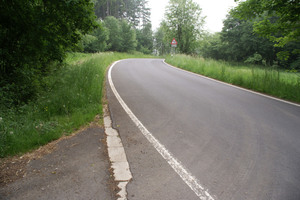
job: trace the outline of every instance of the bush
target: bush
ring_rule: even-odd
[[[66,51],[75,47],[83,34],[87,33],[96,27],[95,16],[93,10],[93,5],[90,1],[82,0],[73,1],[59,0],[46,1],[2,0],[0,6],[0,41],[1,45],[0,50],[0,81],[0,88],[6,88],[1,95],[11,95],[15,104],[22,102],[27,102],[34,97],[41,86],[40,79],[51,71],[52,61],[63,61]]]

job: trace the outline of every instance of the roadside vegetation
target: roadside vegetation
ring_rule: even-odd
[[[107,67],[115,60],[132,57],[145,57],[144,53],[148,54],[152,53],[153,41],[150,19],[150,13],[145,0],[111,1],[98,0],[94,1],[79,0],[43,1],[4,0],[0,5],[0,40],[1,44],[0,51],[0,158],[26,152],[47,143],[73,131],[93,120],[96,115],[102,112],[101,102],[104,74]],[[124,52],[122,53],[100,53],[105,51]]]
[[[291,1],[279,0],[275,1],[261,0],[247,0],[243,1],[237,0],[238,5],[229,11],[223,23],[223,27],[221,31],[216,33],[209,33],[203,29],[205,21],[200,5],[191,0],[170,0],[169,4],[166,8],[165,17],[157,31],[154,33],[155,43],[154,48],[159,52],[165,54],[176,54],[172,57],[168,56],[166,61],[175,66],[197,73],[246,88],[300,103],[300,32],[298,27],[300,22],[299,5],[296,1]],[[171,52],[170,43],[174,37],[178,43],[175,53],[174,46]]]
[[[4,157],[29,151],[56,139],[65,134],[68,134],[94,120],[95,116],[102,114],[102,92],[104,84],[105,73],[108,66],[114,61],[126,58],[149,57],[142,54],[108,53],[85,54],[79,53],[72,53],[68,54],[66,61],[63,66],[59,70],[44,78],[47,83],[47,89],[40,93],[37,98],[33,101],[18,107],[2,108],[0,119],[0,157]]]
[[[183,55],[177,55],[175,56],[169,56],[166,58],[166,62],[172,65],[183,69],[189,71],[209,77],[225,82],[263,93],[273,96],[292,101],[300,103],[300,73],[286,71],[270,67],[263,67],[255,65],[244,64],[236,63],[231,63],[224,61],[218,61],[211,59],[206,59],[202,58]]]

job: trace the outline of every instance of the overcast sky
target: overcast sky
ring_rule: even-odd
[[[198,3],[202,9],[202,16],[206,16],[206,22],[205,29],[211,32],[220,32],[223,26],[223,21],[226,17],[226,15],[230,9],[237,5],[234,1],[235,0],[194,0],[194,2]],[[151,9],[151,20],[153,28],[153,30],[157,30],[155,29],[158,28],[160,23],[164,17],[165,8],[170,0],[148,0],[148,4]]]

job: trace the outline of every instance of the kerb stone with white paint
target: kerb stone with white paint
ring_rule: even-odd
[[[107,139],[108,153],[111,164],[111,169],[112,167],[114,175],[114,179],[117,183],[118,181],[118,186],[120,190],[118,193],[119,197],[118,200],[125,200],[127,199],[126,194],[127,196],[126,187],[128,183],[132,178],[132,175],[130,171],[129,164],[128,164],[124,148],[122,144],[122,142],[117,131],[111,127],[112,122],[110,117],[108,113],[107,113],[104,108],[104,120],[105,132],[107,136]]]

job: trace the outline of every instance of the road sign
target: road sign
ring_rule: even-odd
[[[171,43],[171,46],[174,47],[176,47],[178,43],[177,42],[174,37]]]

